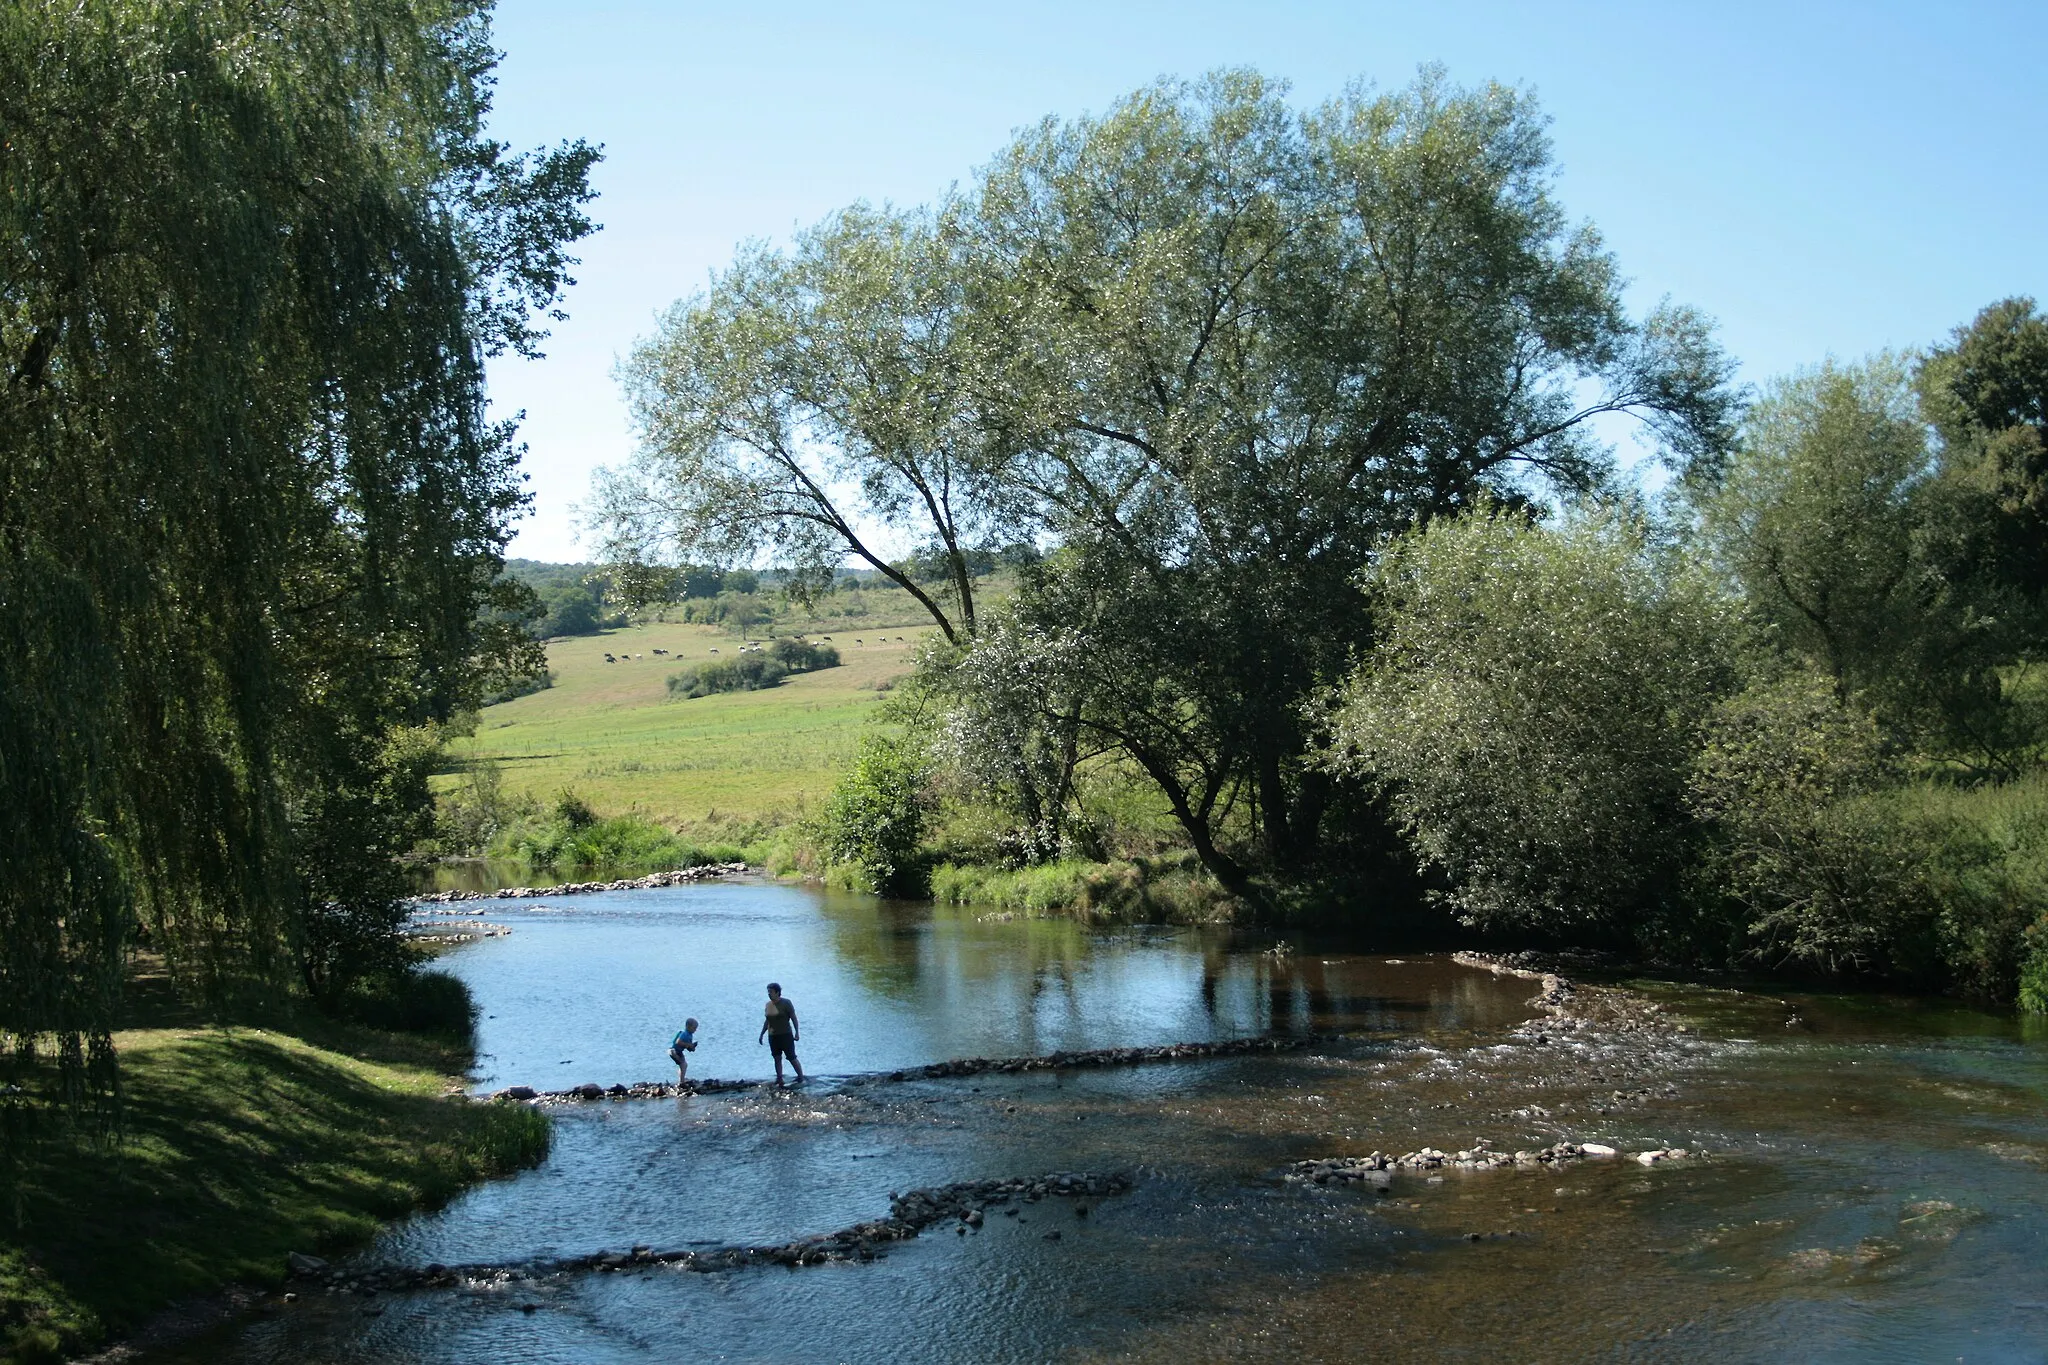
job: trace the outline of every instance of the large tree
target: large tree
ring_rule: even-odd
[[[1696,315],[1666,307],[1637,322],[1623,312],[1615,268],[1591,227],[1571,224],[1554,200],[1543,122],[1526,96],[1498,87],[1459,91],[1432,72],[1392,95],[1357,89],[1302,115],[1256,74],[1234,72],[1142,90],[1099,119],[1047,123],[1016,141],[988,172],[971,216],[977,308],[996,387],[1020,439],[1008,470],[1070,557],[1060,582],[1094,601],[1096,637],[1068,657],[1141,659],[1142,684],[1090,687],[1081,723],[1153,776],[1210,868],[1234,887],[1246,879],[1227,825],[1256,832],[1255,853],[1274,863],[1315,857],[1332,793],[1301,708],[1372,635],[1371,606],[1351,585],[1389,535],[1489,496],[1515,502],[1600,487],[1610,465],[1590,426],[1601,414],[1633,414],[1666,439],[1680,465],[1712,464],[1726,438],[1727,368]]]
[[[1833,678],[1839,697],[1873,709],[1896,741],[1983,773],[2012,775],[2030,762],[2041,728],[2029,696],[2009,685],[2009,672],[2038,649],[2040,522],[2027,497],[2026,450],[2035,433],[2023,423],[1990,427],[1956,396],[1969,371],[1956,352],[1945,352],[1923,366],[1917,397],[1912,373],[1900,358],[1883,354],[1856,365],[1829,364],[1774,384],[1751,412],[1722,479],[1701,504],[1706,545],[1738,582],[1751,611],[1770,627],[1776,645]],[[1939,451],[1929,440],[1926,409],[1939,414],[1950,438]]]
[[[53,1049],[66,1093],[108,1088],[122,953],[141,933],[189,984],[273,988],[291,968],[326,989],[354,955],[389,939],[398,890],[391,862],[423,806],[418,747],[406,735],[466,704],[510,638],[479,632],[519,493],[511,431],[484,418],[484,359],[537,345],[535,319],[566,283],[564,245],[588,231],[585,144],[516,157],[481,132],[492,78],[487,5],[459,0],[342,0],[312,8],[273,0],[113,0],[87,5],[13,4],[0,14],[0,582],[0,1039],[21,1068]]]
[[[1433,72],[1393,95],[1357,89],[1304,114],[1256,74],[1238,71],[1143,89],[1100,118],[1041,124],[999,154],[974,188],[927,217],[849,211],[783,253],[755,251],[669,319],[628,370],[646,441],[635,475],[602,486],[603,520],[623,547],[737,556],[769,544],[796,565],[846,553],[883,567],[862,527],[883,522],[933,538],[953,557],[958,618],[907,579],[954,641],[974,647],[962,546],[970,529],[1023,523],[1061,555],[1025,578],[1004,651],[1066,639],[1057,657],[1083,674],[1047,683],[1048,721],[1077,732],[1027,740],[1002,770],[1028,824],[1045,824],[1044,756],[1107,748],[1149,777],[1219,878],[1243,889],[1251,860],[1314,858],[1336,799],[1301,708],[1371,636],[1370,608],[1351,583],[1389,534],[1489,496],[1516,501],[1600,487],[1610,466],[1591,424],[1612,413],[1640,417],[1687,468],[1715,463],[1729,422],[1727,368],[1698,316],[1668,307],[1636,320],[1623,311],[1616,269],[1591,228],[1570,223],[1554,199],[1543,122],[1526,96],[1497,87],[1458,91]],[[954,686],[1033,674],[1006,662],[952,673]]]
[[[751,248],[702,295],[676,304],[622,371],[643,441],[631,467],[599,474],[595,512],[610,557],[634,571],[702,559],[729,566],[769,553],[800,589],[829,585],[837,564],[850,557],[882,573],[916,598],[950,640],[973,634],[977,610],[969,553],[999,530],[1013,501],[991,474],[1000,464],[1004,419],[979,404],[970,339],[963,330],[966,276],[937,217],[854,206],[801,237],[790,252]],[[944,570],[941,582],[922,581],[874,542],[877,532],[907,534],[929,546]]]

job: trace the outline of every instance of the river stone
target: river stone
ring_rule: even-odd
[[[327,1262],[321,1258],[300,1252],[292,1252],[287,1255],[286,1262],[288,1273],[295,1276],[304,1277],[316,1276],[325,1272],[329,1269]]]
[[[1607,1145],[1598,1143],[1586,1143],[1580,1145],[1579,1150],[1585,1155],[1591,1157],[1611,1157],[1617,1155],[1617,1149]]]

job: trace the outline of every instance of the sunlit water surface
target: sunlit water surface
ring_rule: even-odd
[[[361,1258],[367,1262],[508,1262],[609,1249],[778,1242],[883,1215],[891,1191],[979,1177],[1139,1169],[1136,1189],[1077,1214],[1053,1199],[965,1234],[940,1226],[869,1264],[697,1274],[669,1269],[567,1276],[491,1289],[357,1298],[316,1294],[185,1348],[175,1359],[249,1362],[472,1362],[1246,1360],[2048,1361],[2048,1047],[2005,1020],[1945,1006],[1652,987],[1689,1033],[1536,1038],[1525,982],[1461,968],[1441,956],[1365,953],[1196,930],[1093,931],[1061,921],[982,922],[972,914],[762,885],[713,885],[476,907],[515,930],[448,955],[484,1009],[478,1088],[661,1079],[666,1041],[687,1013],[702,1025],[693,1075],[767,1078],[767,1052],[755,1042],[765,981],[779,980],[800,1009],[808,1086],[560,1109],[548,1161],[395,1227]],[[1707,1148],[1709,1160],[1646,1168],[1629,1161],[1397,1179],[1390,1195],[1289,1185],[1280,1170],[1301,1157],[1421,1146],[1537,1147],[1560,1138]],[[1244,1036],[1271,1031],[1319,1035],[1298,1053],[1167,1065],[890,1084],[874,1073],[942,1059]]]

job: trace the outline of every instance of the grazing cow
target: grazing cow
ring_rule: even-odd
[[[858,645],[863,645],[865,640],[857,638],[855,642],[857,646]]]

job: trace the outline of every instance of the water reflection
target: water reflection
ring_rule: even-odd
[[[563,902],[507,916],[519,932],[449,956],[480,994],[497,1074],[524,1080],[571,1056],[561,1080],[659,1074],[639,1036],[683,1002],[706,1022],[705,1074],[766,1073],[751,1045],[761,982],[773,971],[803,1009],[807,1060],[823,1084],[563,1111],[549,1162],[398,1227],[366,1255],[412,1264],[586,1253],[603,1247],[781,1240],[879,1215],[891,1189],[1059,1169],[1144,1169],[1136,1189],[1078,1217],[1048,1201],[971,1233],[936,1229],[877,1263],[797,1272],[589,1275],[504,1290],[312,1300],[184,1349],[179,1360],[364,1362],[759,1360],[1527,1360],[2047,1360],[2048,1050],[2008,1020],[1920,1002],[1651,987],[1695,1026],[1687,1035],[1514,1037],[1530,987],[1429,957],[1392,958],[1302,942],[1277,955],[1220,931],[1093,932],[1062,922],[987,923],[967,913],[758,886],[710,886]],[[1708,1147],[1711,1161],[1649,1169],[1628,1161],[1399,1180],[1390,1197],[1285,1184],[1278,1172],[1297,1157],[1420,1145],[1537,1146],[1562,1135],[1641,1146]],[[1344,1035],[1280,1057],[893,1084],[863,1074],[940,1058],[1253,1033],[1269,1028]]]
[[[1065,921],[988,922],[961,908],[908,905],[767,884],[709,884],[492,905],[489,916],[515,932],[452,952],[443,964],[468,982],[482,1007],[480,1088],[526,1083],[542,1088],[660,1078],[666,1041],[687,1013],[702,1022],[694,1073],[725,1078],[766,1074],[768,1058],[757,1042],[764,984],[779,980],[800,1011],[806,1071],[819,1076],[858,1074],[962,1056],[1014,1055],[1250,1035],[1269,1031],[1408,1030],[1450,1024],[1484,1027],[1525,1017],[1525,987],[1427,959],[1268,954],[1241,946],[1227,929],[1134,928],[1103,932]]]

